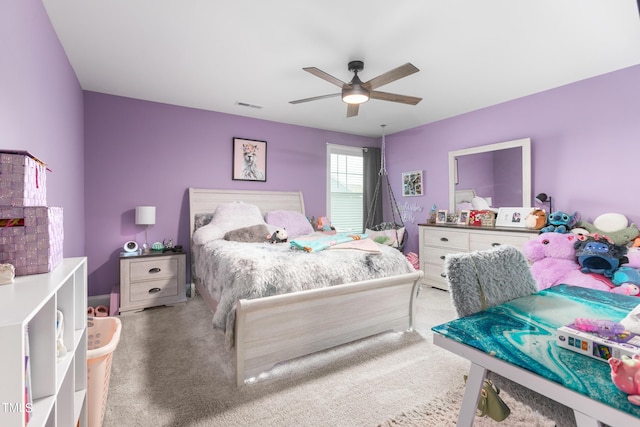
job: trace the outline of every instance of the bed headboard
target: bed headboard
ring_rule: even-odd
[[[192,236],[194,231],[194,222],[196,215],[200,214],[213,213],[219,204],[241,201],[245,203],[256,205],[263,214],[269,211],[278,210],[287,210],[299,212],[305,214],[304,202],[302,192],[268,191],[240,190],[229,190],[209,189],[189,188],[190,228],[190,236]]]

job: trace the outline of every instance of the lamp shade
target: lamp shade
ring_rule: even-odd
[[[135,223],[138,225],[151,225],[155,224],[156,214],[156,206],[138,206],[136,208]]]
[[[548,201],[549,200],[549,196],[545,193],[541,193],[536,196],[537,201],[541,202],[539,203],[544,203]]]

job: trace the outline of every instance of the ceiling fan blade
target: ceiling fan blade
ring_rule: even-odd
[[[321,70],[315,67],[307,67],[302,69],[308,72],[339,87],[341,88],[348,84],[344,82]]]
[[[388,101],[402,103],[411,105],[415,105],[419,103],[422,99],[422,98],[391,93],[376,91],[370,91],[370,99],[375,99]]]
[[[313,101],[330,98],[337,97],[341,95],[341,93],[334,93],[336,94],[331,94],[318,96],[314,97],[290,101],[291,104],[297,104],[306,102]]]
[[[372,90],[407,76],[419,71],[419,69],[410,63],[405,64],[380,75],[364,83],[363,86],[369,90]]]
[[[347,118],[355,116],[357,116],[359,111],[359,105],[361,104],[348,104],[347,113]]]

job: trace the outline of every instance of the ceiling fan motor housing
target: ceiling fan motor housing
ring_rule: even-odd
[[[363,61],[360,61],[356,60],[354,61],[350,61],[348,64],[348,70],[351,72],[359,72],[363,70],[364,66],[364,65]]]

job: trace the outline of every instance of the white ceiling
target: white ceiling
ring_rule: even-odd
[[[385,133],[390,134],[640,63],[640,22],[636,0],[306,0],[42,0],[83,89],[110,94],[366,136],[380,136],[382,124],[387,124]],[[350,60],[364,60],[365,68],[359,75],[363,82],[409,61],[421,71],[378,89],[423,98],[417,107],[373,99],[361,106],[359,116],[346,119],[346,106],[338,97],[294,105],[288,101],[338,92],[339,88],[301,69],[312,65],[348,83],[353,75],[346,68]],[[237,102],[258,105],[261,109],[239,106]]]

